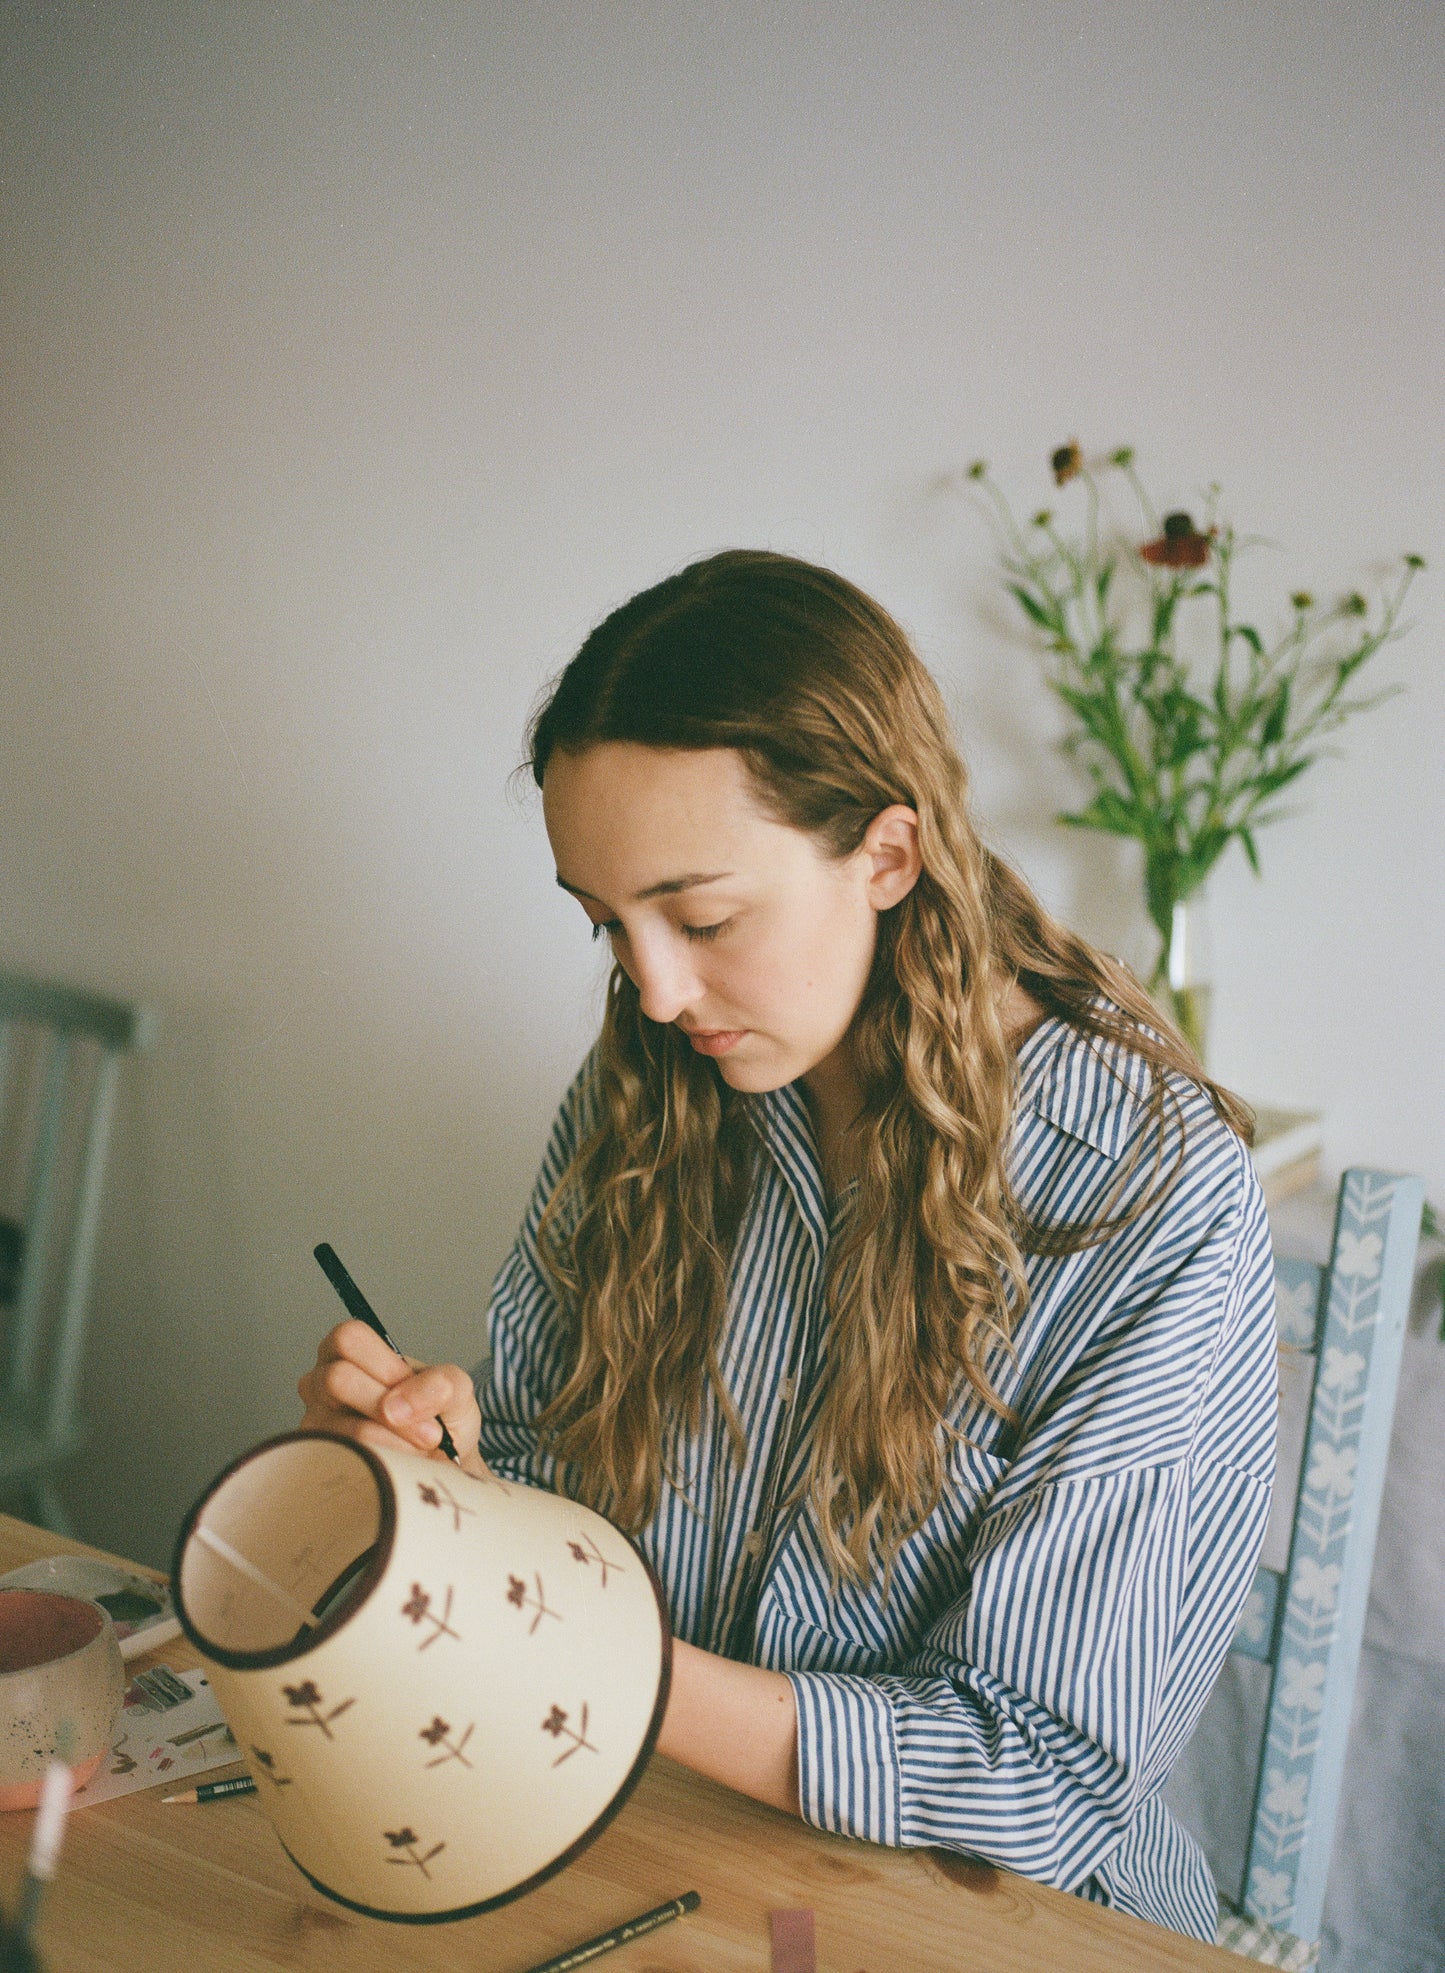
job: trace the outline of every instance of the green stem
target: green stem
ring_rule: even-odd
[[[1029,560],[1027,545],[1005,497],[990,475],[985,472],[974,484],[980,485],[991,500],[1004,528],[1005,533],[1014,545],[1016,553],[1025,560]]]
[[[1156,537],[1162,532],[1162,524],[1149,496],[1131,463],[1121,469],[1129,481],[1137,499],[1146,524],[1147,529],[1151,536]]]

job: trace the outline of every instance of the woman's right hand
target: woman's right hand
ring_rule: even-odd
[[[439,1449],[443,1422],[456,1449],[460,1468],[475,1477],[485,1477],[488,1470],[479,1455],[480,1414],[470,1376],[457,1365],[424,1365],[399,1356],[364,1323],[348,1319],[323,1337],[314,1366],[299,1380],[298,1391],[306,1407],[301,1427],[335,1433],[372,1447],[419,1451],[450,1464]]]

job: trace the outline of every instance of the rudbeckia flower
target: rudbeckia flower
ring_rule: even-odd
[[[1165,515],[1162,536],[1141,546],[1139,552],[1142,558],[1151,564],[1173,568],[1199,568],[1207,562],[1214,533],[1198,533],[1188,512],[1179,511]]]
[[[1055,450],[1051,456],[1051,466],[1057,485],[1062,486],[1080,474],[1084,464],[1077,440],[1070,440],[1067,444]]]

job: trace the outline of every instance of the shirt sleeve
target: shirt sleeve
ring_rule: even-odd
[[[1274,1452],[1275,1366],[1272,1264],[1261,1196],[1242,1153],[1234,1200],[1133,1306],[1112,1310],[1107,1339],[1057,1392],[966,1540],[964,1591],[934,1618],[905,1662],[883,1673],[795,1672],[801,1805],[806,1819],[826,1829],[894,1845],[935,1845],[970,1852],[1066,1890],[1083,1888],[1167,1777],[1217,1674],[1251,1583],[1267,1520]]]
[[[565,1382],[572,1361],[572,1326],[539,1256],[536,1228],[573,1154],[591,1128],[596,1106],[595,1055],[589,1055],[560,1105],[518,1237],[495,1279],[488,1314],[490,1355],[473,1373],[481,1415],[480,1454],[497,1476],[552,1491],[567,1491],[563,1464],[538,1448],[535,1420]]]

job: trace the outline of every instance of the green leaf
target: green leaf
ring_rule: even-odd
[[[1254,776],[1247,784],[1255,790],[1261,800],[1274,794],[1294,780],[1312,764],[1313,756],[1304,756],[1289,763]]]
[[[1073,710],[1091,737],[1117,760],[1119,729],[1118,718],[1106,695],[1068,686],[1055,680],[1052,687],[1060,699]]]
[[[1231,627],[1231,636],[1238,637],[1242,639],[1250,645],[1256,655],[1263,656],[1263,644],[1258,634],[1253,627],[1245,624],[1237,624]]]
[[[1057,616],[1049,614],[1028,591],[1018,584],[1009,584],[1008,589],[1020,606],[1036,625],[1050,631],[1058,629]]]
[[[1250,867],[1257,878],[1260,874],[1260,867],[1256,843],[1252,831],[1246,827],[1239,830],[1239,838]]]
[[[1182,884],[1181,895],[1188,895],[1201,885],[1228,844],[1232,832],[1218,827],[1203,828],[1190,845],[1182,862]]]
[[[1290,700],[1291,680],[1286,676],[1271,699],[1261,731],[1260,740],[1262,746],[1273,746],[1280,742],[1285,732]]]
[[[1100,788],[1078,816],[1080,825],[1124,836],[1139,836],[1141,832],[1141,819],[1132,805],[1114,789]]]

